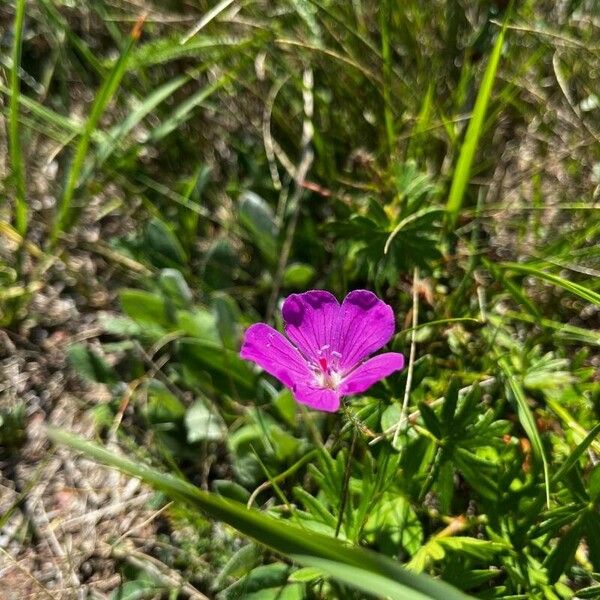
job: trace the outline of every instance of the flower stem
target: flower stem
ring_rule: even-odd
[[[345,469],[342,490],[338,519],[335,532],[335,537],[337,538],[340,531],[347,502],[352,460],[356,443],[358,430],[354,427],[352,439]]]

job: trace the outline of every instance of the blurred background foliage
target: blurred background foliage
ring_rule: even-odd
[[[378,553],[382,566],[389,557],[412,572],[432,575],[477,598],[600,598],[599,364],[600,6],[594,0],[504,1],[231,0],[194,2],[19,0],[0,5],[0,131],[6,150],[0,157],[0,313],[4,386],[0,408],[0,438],[4,485],[21,493],[0,521],[5,526],[27,492],[18,468],[34,415],[67,427],[52,415],[60,397],[73,396],[81,419],[92,419],[96,441],[113,449],[115,465],[160,489],[149,504],[163,519],[147,541],[148,554],[182,577],[174,584],[115,553],[113,570],[121,574],[110,598],[194,597],[181,581],[214,598],[360,598],[380,588],[375,597],[450,598],[449,592],[409,578],[405,592],[373,577],[402,577],[331,545],[331,555],[292,548],[319,533]],[[305,411],[277,383],[237,357],[243,328],[259,320],[280,326],[279,304],[288,293],[322,287],[341,297],[360,286],[375,290],[395,309],[399,331],[389,346],[413,358],[408,369],[349,402],[341,414],[328,415]],[[260,510],[248,526],[217,510],[224,497]],[[176,489],[157,474],[165,471],[211,493],[212,500]],[[11,375],[9,367],[35,363],[40,381]],[[99,449],[65,440],[102,462],[111,462]],[[282,524],[304,528],[304,541],[283,529]],[[136,473],[125,457],[152,467]],[[197,508],[233,526],[217,525]]]

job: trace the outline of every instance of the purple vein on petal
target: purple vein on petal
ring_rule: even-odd
[[[394,328],[394,316],[391,308],[371,292],[364,290],[355,290],[346,297],[342,305],[339,317],[337,339],[338,350],[342,355],[342,367],[347,369],[377,350],[387,343],[393,334]]]
[[[339,392],[344,395],[355,394],[363,392],[376,383],[395,372],[402,369],[404,365],[404,358],[402,354],[396,353],[384,353],[371,358],[359,365],[348,374],[342,381],[339,387]]]
[[[245,359],[253,361],[266,371],[278,379],[285,385],[289,387],[293,386],[296,381],[311,381],[313,376],[305,359],[295,347],[280,333],[273,328],[263,323],[257,323],[248,328],[245,334],[240,356]]]
[[[320,290],[314,290],[300,294],[292,294],[285,300],[282,310],[283,317],[286,323],[285,330],[289,338],[298,346],[300,350],[312,360],[318,362],[320,356],[319,351],[325,346],[331,346],[331,329],[327,327],[328,322],[335,321],[339,308],[339,304],[333,295],[328,292]]]

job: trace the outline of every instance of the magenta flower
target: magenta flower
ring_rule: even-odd
[[[323,290],[313,290],[300,294],[292,294],[284,302],[282,310],[287,338],[269,325],[262,323],[254,324],[246,331],[240,355],[244,359],[253,361],[291,390],[297,401],[318,410],[333,412],[339,408],[341,397],[361,393],[377,382],[404,367],[404,356],[399,353],[385,353],[367,360],[368,356],[383,347],[391,338],[396,328],[392,308],[368,290],[354,290],[347,295],[341,306],[332,294]]]

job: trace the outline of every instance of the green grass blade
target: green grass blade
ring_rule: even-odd
[[[431,119],[433,111],[434,85],[430,83],[424,98],[413,128],[410,135],[410,139],[406,153],[409,158],[418,158],[424,144],[426,137],[424,134],[431,125]]]
[[[544,481],[546,493],[546,501],[549,508],[550,504],[550,483],[548,463],[540,436],[532,413],[530,409],[523,389],[506,360],[501,358],[498,363],[505,376],[508,387],[515,399],[517,406],[517,412],[519,420],[531,443],[534,454],[542,463],[544,475]]]
[[[53,443],[66,445],[105,465],[114,467],[131,476],[139,478],[151,486],[164,492],[173,499],[184,503],[228,524],[243,534],[279,553],[289,556],[301,556],[323,559],[377,575],[383,580],[402,586],[420,594],[404,598],[427,598],[439,600],[464,600],[469,597],[445,583],[426,576],[412,573],[401,567],[397,561],[363,548],[349,546],[336,539],[283,522],[261,512],[247,508],[241,504],[202,490],[183,480],[161,473],[150,467],[117,455],[97,445],[72,434],[52,428],[47,432]],[[341,567],[336,576],[341,578],[348,570]]]
[[[560,402],[551,398],[547,397],[546,401],[548,406],[559,418],[562,422],[564,427],[570,429],[573,435],[573,439],[578,443],[581,443],[588,437],[589,433],[572,415]],[[594,439],[590,443],[592,449],[596,454],[600,453],[600,442]]]
[[[20,92],[19,67],[21,63],[22,41],[25,13],[25,0],[17,0],[13,34],[12,57],[12,62],[10,76],[10,81],[9,146],[12,174],[15,187],[15,223],[17,231],[24,237],[28,223],[24,165],[23,157],[19,135],[19,106]]]
[[[154,143],[160,140],[172,132],[188,119],[192,116],[192,112],[197,106],[201,104],[211,95],[226,84],[231,78],[231,74],[225,74],[213,83],[201,88],[181,103],[165,121],[150,133],[149,140]]]
[[[509,311],[503,315],[509,319],[513,319],[533,324],[556,331],[556,335],[563,340],[573,343],[581,343],[596,346],[600,346],[600,335],[592,330],[586,329],[568,324],[545,318],[541,318],[537,319],[525,313],[520,313]]]
[[[188,76],[183,75],[175,78],[164,84],[154,91],[134,110],[119,124],[111,129],[108,133],[105,139],[98,149],[97,156],[97,165],[103,163],[114,151],[116,147],[125,136],[145,117],[161,103],[168,98],[178,89],[189,80]]]
[[[557,482],[566,475],[586,451],[600,433],[600,423],[598,423],[586,436],[582,441],[569,456],[552,478],[552,482]]]
[[[47,125],[70,134],[79,135],[82,133],[83,129],[82,125],[74,119],[64,116],[41,104],[35,100],[26,96],[21,95],[19,99],[19,104],[34,116]],[[11,92],[10,88],[0,83],[0,91],[10,98]],[[103,140],[103,134],[99,135],[99,131],[93,136]]]
[[[492,91],[499,63],[506,30],[506,21],[492,49],[477,96],[472,114],[454,172],[446,208],[449,224],[452,228],[457,220],[463,201],[466,188],[469,181],[472,165],[479,140],[482,134],[485,117]]]
[[[541,318],[539,310],[535,304],[526,296],[520,286],[515,285],[504,273],[495,262],[484,259],[481,260],[489,269],[491,273],[513,298],[517,303],[523,306],[536,321]]]
[[[79,36],[75,34],[69,24],[56,8],[50,0],[38,0],[38,3],[47,20],[52,30],[56,32],[60,31],[64,34],[69,42],[96,72],[102,75],[105,70],[102,65],[88,46]]]
[[[391,77],[392,69],[389,24],[391,16],[391,8],[389,0],[383,0],[379,6],[381,41],[381,52],[383,59],[383,72],[382,76],[383,80],[384,119],[387,143],[390,155],[394,153],[396,143],[395,139],[394,120],[392,108],[391,81]]]
[[[498,266],[506,270],[525,273],[546,281],[564,289],[595,305],[600,305],[600,294],[577,283],[572,282],[561,277],[547,272],[535,267],[526,264],[514,263],[503,263]]]
[[[69,170],[64,191],[59,204],[58,213],[51,234],[50,242],[51,246],[55,245],[60,233],[69,229],[72,225],[72,206],[75,193],[90,143],[99,121],[105,109],[112,98],[125,72],[130,53],[140,34],[141,23],[137,23],[128,38],[127,44],[102,85],[91,108],[90,113],[86,121],[82,135],[75,150],[74,158]]]

